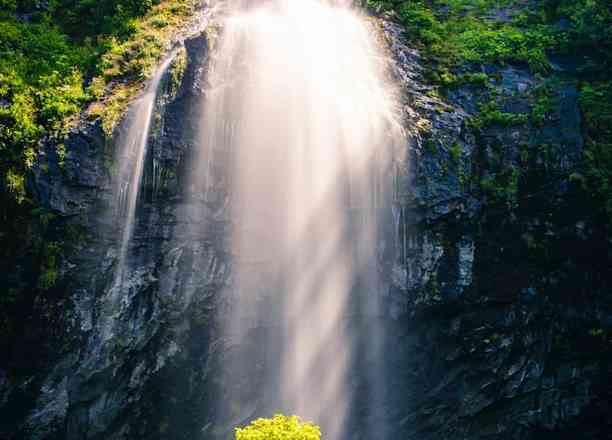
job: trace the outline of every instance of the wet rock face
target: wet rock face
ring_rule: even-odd
[[[197,224],[201,219],[186,215],[198,202],[186,197],[183,190],[189,174],[189,158],[196,145],[201,93],[194,78],[204,66],[208,49],[205,38],[201,37],[186,42],[189,62],[182,86],[175,97],[160,93],[153,138],[150,143],[134,232],[128,253],[128,278],[124,283],[119,304],[108,301],[110,278],[106,277],[100,288],[83,292],[81,310],[93,310],[92,325],[76,366],[76,374],[69,379],[69,402],[66,438],[181,438],[199,430],[206,422],[210,411],[207,391],[210,341],[214,331],[212,294],[227,278],[227,266],[221,244],[204,234]],[[109,244],[101,261],[108,262],[108,275],[112,274],[118,252],[117,227],[109,230]],[[222,230],[223,222],[215,218],[217,227]],[[121,308],[108,311],[113,306]],[[86,306],[92,300],[93,307]]]
[[[224,221],[217,218],[209,222],[219,229],[218,240],[212,240],[186,215],[196,202],[185,196],[184,188],[196,139],[202,90],[200,82],[208,53],[207,39],[203,36],[185,41],[189,62],[177,94],[170,94],[170,84],[165,84],[158,97],[153,138],[147,155],[135,229],[128,253],[129,275],[122,292],[120,304],[109,300],[117,258],[121,223],[115,215],[116,208],[112,190],[114,146],[105,137],[99,125],[83,121],[65,141],[66,157],[61,165],[51,145],[41,153],[32,184],[42,205],[57,215],[65,227],[78,227],[84,234],[71,242],[62,260],[61,285],[57,290],[63,306],[58,314],[62,346],[34,371],[22,375],[14,371],[10,377],[0,369],[0,403],[4,409],[14,407],[12,420],[2,418],[0,437],[11,439],[31,438],[42,439],[190,438],[204,426],[211,409],[208,382],[212,362],[209,355],[214,328],[212,292],[219,290],[227,276],[227,265],[222,248]],[[129,113],[115,136],[120,140],[131,117]]]
[[[409,161],[402,163],[393,213],[396,239],[384,263],[386,317],[370,325],[385,328],[385,358],[379,360],[385,382],[382,412],[389,439],[464,439],[603,438],[610,429],[607,419],[611,398],[607,379],[611,374],[609,333],[611,321],[608,243],[575,183],[584,153],[577,90],[569,79],[556,86],[550,98],[554,105],[540,123],[486,126],[476,131],[469,121],[494,89],[506,113],[531,113],[539,80],[521,66],[484,66],[491,78],[489,91],[469,84],[448,92],[445,99],[436,96],[424,78],[425,65],[418,52],[403,45],[399,28],[384,22],[396,63],[394,73],[403,85]],[[214,384],[231,352],[222,352],[215,319],[224,308],[223,293],[231,283],[226,237],[230,222],[223,179],[216,183],[217,197],[206,202],[185,193],[196,147],[208,49],[205,37],[187,40],[188,66],[177,94],[162,93],[159,99],[153,139],[147,156],[137,222],[128,254],[129,277],[120,307],[110,307],[108,297],[119,250],[119,223],[113,215],[112,168],[113,149],[98,125],[83,121],[67,140],[63,165],[50,145],[40,157],[32,184],[40,202],[58,217],[63,226],[79,232],[67,248],[60,272],[61,280],[51,297],[37,298],[36,314],[53,313],[53,331],[33,348],[41,356],[34,369],[0,368],[0,439],[193,439],[229,433],[214,431],[218,417]],[[195,209],[206,213],[204,223],[192,215]],[[266,338],[254,332],[251,343],[260,344]],[[354,381],[357,392],[363,381],[356,375]],[[265,370],[264,360],[255,361],[256,368]]]
[[[584,153],[578,93],[570,76],[563,76],[550,88],[522,66],[483,66],[490,79],[487,88],[467,84],[448,91],[444,100],[431,93],[422,76],[424,65],[417,52],[402,45],[399,27],[386,22],[384,26],[397,62],[396,72],[405,85],[408,126],[412,126],[411,168],[405,179],[410,182],[400,212],[398,250],[388,312],[399,319],[389,330],[392,340],[403,342],[388,350],[391,386],[391,405],[397,408],[387,423],[401,427],[401,438],[436,439],[449,438],[569,438],[582,430],[584,438],[605,438],[611,427],[604,417],[610,406],[610,393],[604,384],[611,372],[609,333],[611,321],[609,255],[601,241],[609,243],[598,219],[591,217],[586,195],[573,182],[581,172]],[[490,124],[474,129],[471,119],[478,116],[479,105],[494,98],[504,113],[531,115],[545,86],[550,107],[542,119],[508,125]]]

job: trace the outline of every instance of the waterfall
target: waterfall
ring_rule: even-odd
[[[212,203],[218,182],[227,179],[228,197],[233,225],[230,238],[234,280],[227,292],[227,308],[220,317],[222,334],[233,356],[228,356],[223,389],[219,397],[226,418],[239,424],[254,416],[282,411],[319,423],[327,440],[341,439],[356,397],[350,382],[360,347],[366,349],[365,362],[380,353],[383,335],[375,328],[368,334],[356,335],[351,323],[358,316],[378,317],[382,313],[380,267],[384,232],[392,220],[391,206],[393,179],[390,165],[393,148],[400,143],[402,134],[394,115],[399,114],[393,85],[386,75],[387,61],[374,24],[342,2],[276,0],[264,2],[236,2],[224,21],[208,73],[209,88],[203,107],[201,150],[191,186],[199,189],[205,202]],[[362,397],[376,402],[381,372],[372,367],[366,374],[371,395]],[[248,346],[255,333],[258,347]],[[373,409],[367,417],[377,419]]]
[[[136,216],[137,203],[140,191],[152,120],[156,100],[160,83],[173,59],[173,54],[163,61],[146,87],[142,96],[133,108],[133,118],[129,123],[125,138],[119,147],[119,156],[117,160],[119,169],[114,192],[115,196],[116,218],[122,222],[120,244],[113,290],[120,290],[126,268],[126,260],[128,248],[133,233]]]
[[[115,334],[115,327],[116,319],[129,302],[126,276],[129,272],[127,259],[129,246],[135,226],[138,200],[140,195],[153,117],[160,84],[175,56],[174,52],[163,60],[146,86],[142,95],[134,104],[126,121],[125,133],[119,138],[116,161],[119,167],[115,176],[113,192],[114,208],[113,218],[119,224],[120,238],[113,280],[107,295],[103,300],[104,304],[104,311],[100,317],[101,336],[104,341],[110,340]]]

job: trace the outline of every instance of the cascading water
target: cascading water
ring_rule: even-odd
[[[367,335],[355,335],[351,329],[351,316],[380,314],[379,264],[383,232],[390,217],[391,157],[403,134],[393,116],[398,114],[392,86],[385,76],[386,60],[376,38],[375,26],[341,2],[276,0],[237,6],[228,11],[207,77],[210,85],[204,107],[202,148],[192,183],[211,204],[220,163],[224,163],[233,223],[230,240],[234,274],[226,312],[220,317],[223,335],[234,355],[227,360],[221,411],[231,423],[242,423],[251,417],[283,411],[320,423],[325,439],[340,440],[354,404],[350,381],[359,345],[374,354],[380,349],[382,335],[376,330]],[[362,397],[376,402],[380,371],[367,372],[371,395]],[[260,331],[260,348],[246,347],[247,335]],[[266,353],[261,364],[254,358],[258,350]],[[258,390],[250,395],[245,388]]]
[[[125,271],[127,251],[133,233],[136,214],[137,203],[140,191],[154,108],[160,83],[173,59],[172,54],[160,65],[147,86],[143,94],[133,111],[133,118],[130,122],[125,140],[119,151],[119,170],[116,182],[115,197],[117,210],[116,215],[122,221],[121,238],[117,266],[113,286],[113,291],[120,290]]]
[[[98,323],[101,329],[100,333],[103,340],[108,341],[115,335],[117,318],[124,309],[129,301],[127,295],[128,290],[125,285],[128,268],[127,260],[128,250],[135,226],[137,205],[142,183],[154,111],[160,85],[170,66],[175,56],[174,51],[160,65],[146,87],[143,94],[136,103],[131,111],[125,136],[120,139],[116,161],[120,166],[114,182],[114,196],[115,210],[112,217],[120,224],[120,236],[117,260],[112,283],[107,296],[103,299],[104,303],[103,312],[100,317]],[[95,339],[91,344],[97,347]]]

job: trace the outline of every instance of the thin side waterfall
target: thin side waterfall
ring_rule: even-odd
[[[366,335],[351,323],[361,317],[379,318],[381,312],[380,264],[382,236],[392,220],[391,205],[393,178],[391,163],[394,149],[401,143],[402,132],[395,118],[399,114],[393,85],[386,75],[388,61],[376,38],[376,26],[343,2],[308,0],[276,0],[261,2],[237,2],[227,13],[208,73],[209,88],[203,112],[202,145],[192,187],[199,188],[205,200],[213,196],[220,162],[224,162],[232,221],[231,252],[233,259],[233,282],[227,293],[227,307],[220,319],[228,352],[220,397],[221,412],[230,425],[279,411],[295,414],[320,424],[326,440],[346,439],[345,426],[355,408],[355,399],[370,400],[367,420],[378,420],[382,389],[380,373],[371,358],[380,355],[383,336],[377,326]],[[360,373],[368,383],[369,396],[357,396],[350,381],[359,358],[369,371]],[[373,431],[365,434],[369,439],[384,438]]]
[[[142,95],[132,108],[125,135],[119,139],[119,145],[115,161],[120,165],[114,181],[114,219],[120,226],[120,239],[116,265],[111,286],[107,295],[103,300],[104,307],[99,319],[100,333],[102,340],[111,341],[117,331],[117,319],[124,310],[129,301],[127,296],[126,277],[129,272],[127,259],[129,246],[135,228],[137,205],[141,189],[153,115],[160,84],[173,60],[176,54],[172,53],[163,61],[146,87]]]
[[[124,143],[120,146],[118,159],[119,167],[116,183],[115,195],[116,217],[122,222],[120,246],[112,291],[115,295],[121,289],[126,269],[126,260],[129,244],[133,234],[136,215],[136,210],[142,179],[154,108],[160,83],[174,58],[173,54],[163,61],[146,87],[145,91],[133,110],[133,117],[128,128]]]

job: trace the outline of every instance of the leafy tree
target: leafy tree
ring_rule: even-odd
[[[320,428],[315,424],[308,422],[303,422],[298,416],[286,416],[278,414],[273,417],[268,419],[264,418],[260,418],[254,421],[245,428],[236,428],[235,433],[235,440],[320,440]]]

